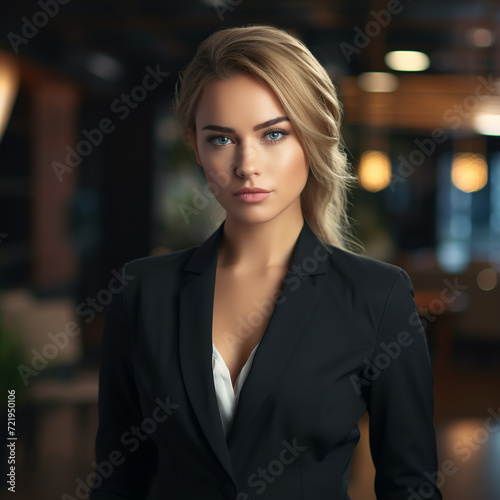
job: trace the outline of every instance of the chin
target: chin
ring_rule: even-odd
[[[243,224],[260,224],[269,222],[275,219],[281,215],[285,210],[280,211],[275,209],[273,210],[262,207],[258,207],[259,210],[255,210],[256,207],[244,207],[243,210],[226,210],[227,216]]]

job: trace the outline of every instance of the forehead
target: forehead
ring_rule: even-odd
[[[279,115],[285,115],[284,109],[276,95],[267,84],[248,74],[239,74],[227,79],[218,79],[211,82],[202,94],[196,110],[196,121],[198,127],[220,120],[225,122],[217,125],[229,126],[246,125],[250,127]]]

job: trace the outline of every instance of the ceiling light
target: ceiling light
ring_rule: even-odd
[[[0,141],[4,132],[14,104],[17,93],[19,82],[19,69],[15,60],[6,54],[0,52]]]
[[[375,192],[382,190],[389,186],[391,179],[391,164],[388,155],[384,152],[372,150],[366,150],[361,156],[358,172],[358,178],[361,186],[368,191]]]
[[[473,121],[474,126],[475,130],[481,134],[485,135],[496,136],[500,136],[500,114],[492,113],[481,113],[474,116]]]
[[[386,54],[385,61],[388,67],[394,70],[401,71],[425,71],[430,65],[429,57],[425,53],[416,51],[393,51]]]
[[[483,135],[500,136],[500,97],[497,95],[492,95],[488,96],[483,96],[477,109],[472,118],[472,126],[476,132]],[[499,81],[495,85],[497,86],[497,94],[500,90]]]
[[[454,186],[464,192],[469,193],[481,190],[486,184],[488,180],[488,167],[484,156],[480,154],[470,153],[458,153],[454,155],[451,172],[451,179]]]

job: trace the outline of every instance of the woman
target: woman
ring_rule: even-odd
[[[175,110],[186,137],[206,175],[213,194],[226,212],[226,218],[212,236],[199,246],[161,256],[147,257],[126,263],[122,271],[128,284],[109,304],[104,331],[99,400],[100,421],[96,442],[96,475],[91,499],[251,499],[296,500],[346,499],[351,454],[359,438],[358,420],[368,410],[370,418],[370,444],[376,471],[375,490],[380,500],[442,498],[432,478],[437,468],[432,389],[433,379],[425,338],[417,314],[411,283],[403,269],[351,253],[347,236],[346,191],[352,180],[340,140],[340,103],[326,71],[301,42],[284,31],[267,25],[222,29],[203,42],[182,76],[180,89],[176,89]]]

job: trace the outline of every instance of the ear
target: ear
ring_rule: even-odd
[[[188,140],[195,154],[197,163],[201,166],[202,166],[197,147],[196,135],[190,127],[187,132]]]

